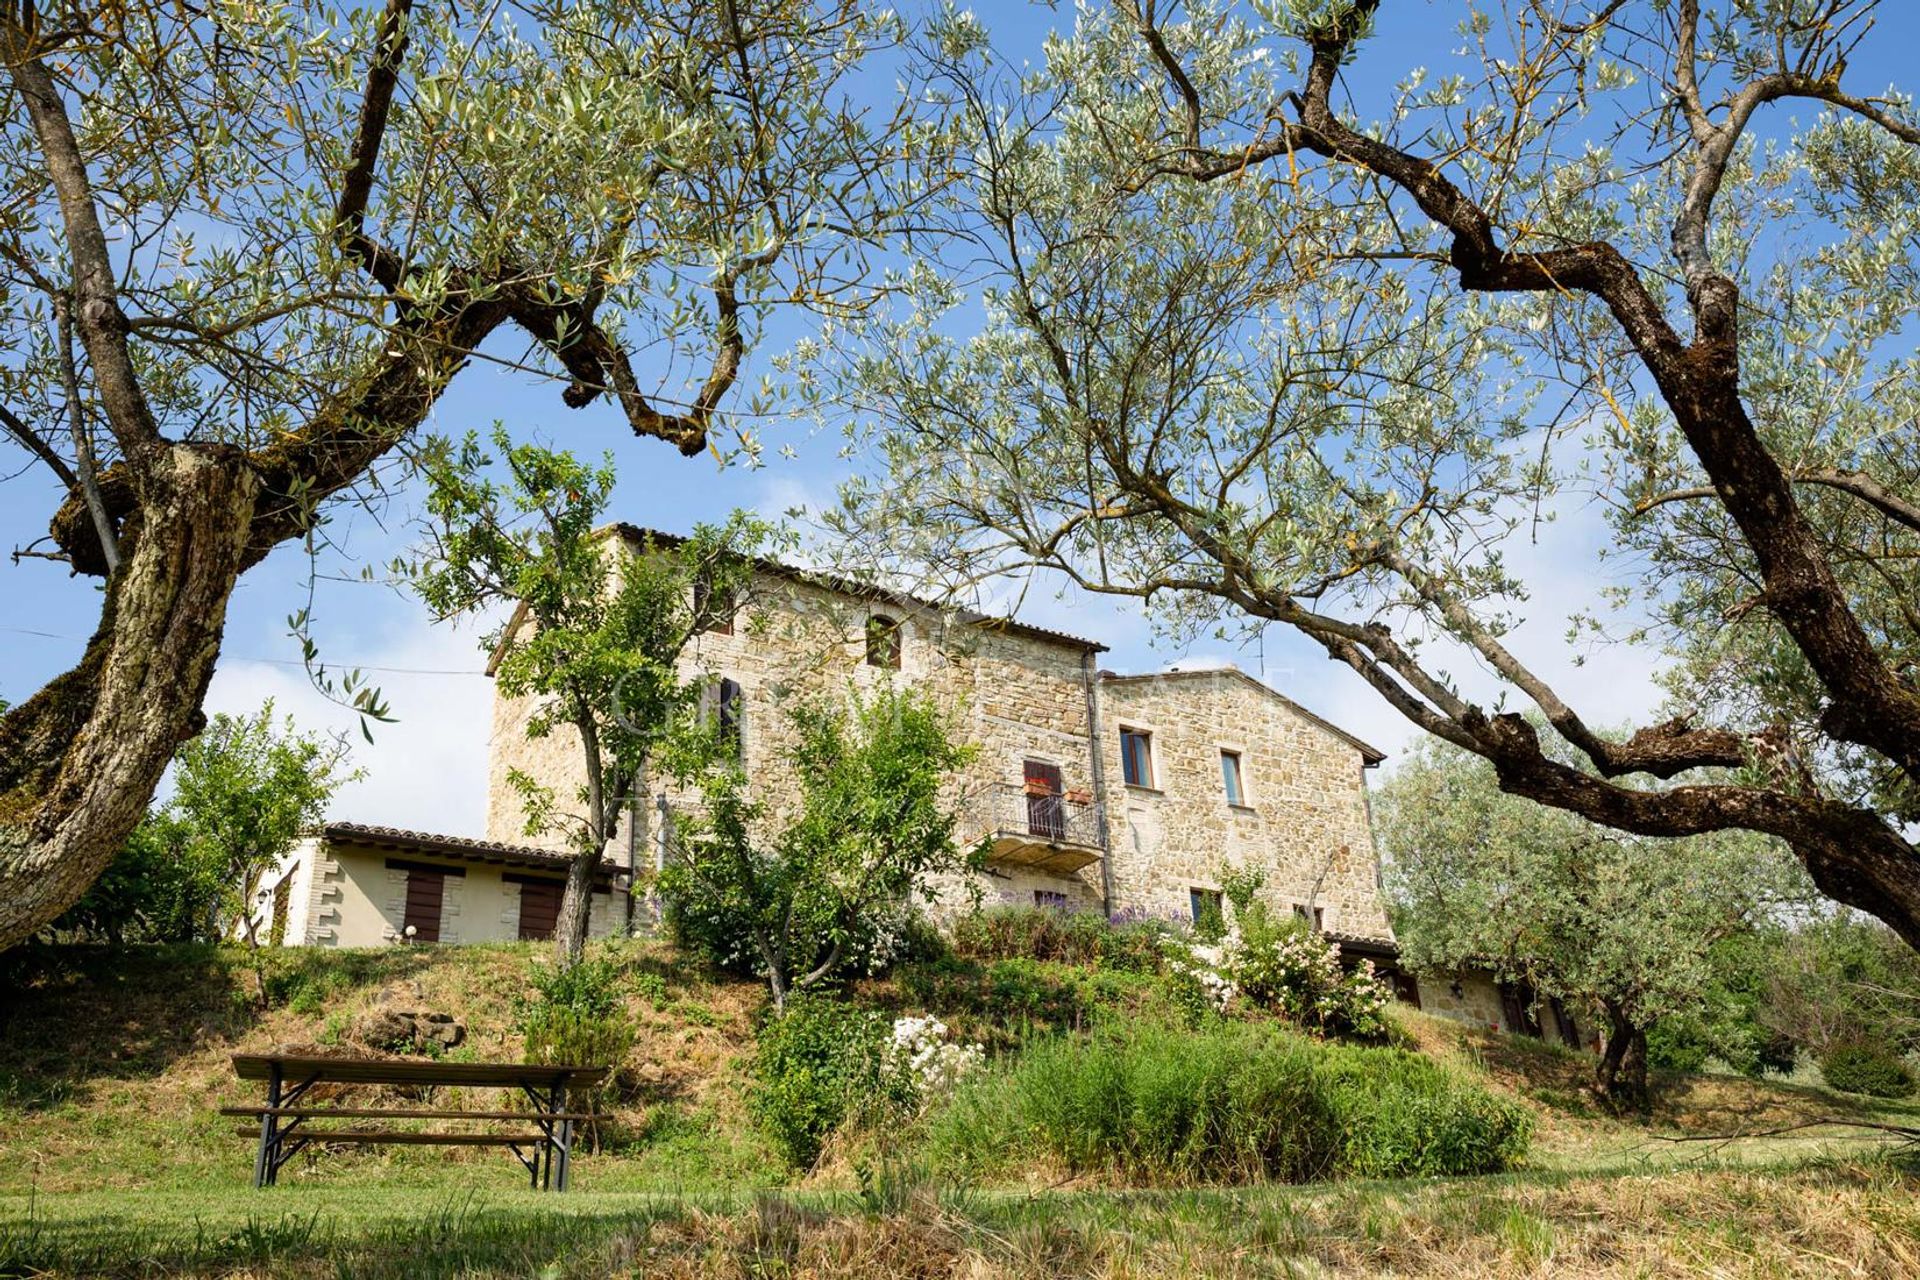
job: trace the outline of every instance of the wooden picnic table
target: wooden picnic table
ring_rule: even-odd
[[[309,1144],[504,1146],[528,1169],[533,1189],[566,1190],[575,1123],[600,1117],[565,1110],[568,1089],[599,1084],[610,1073],[607,1067],[333,1057],[290,1054],[236,1054],[231,1058],[238,1078],[266,1084],[266,1100],[263,1106],[221,1108],[221,1114],[258,1118],[258,1145],[253,1186],[275,1185],[280,1167]],[[323,1084],[437,1086],[499,1089],[523,1094],[533,1109],[480,1111],[437,1108],[322,1108],[297,1105],[310,1088]],[[410,1130],[320,1127],[313,1122],[334,1119],[454,1119],[525,1122],[521,1128],[506,1132],[426,1132]],[[253,1137],[250,1125],[238,1132]]]

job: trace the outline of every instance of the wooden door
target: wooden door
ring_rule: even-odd
[[[520,907],[518,937],[522,940],[545,940],[553,937],[561,902],[563,886],[561,882],[524,880],[520,884]]]
[[[403,928],[411,926],[414,930],[410,940],[419,943],[437,943],[440,939],[440,925],[445,879],[443,874],[410,869],[407,873],[407,882]]]
[[[1029,834],[1056,842],[1066,836],[1066,817],[1062,792],[1062,772],[1059,766],[1030,759],[1025,761],[1023,770],[1028,811]]]

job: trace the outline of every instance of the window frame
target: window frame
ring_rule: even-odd
[[[744,711],[744,687],[731,677],[720,676],[714,686],[715,730],[723,742],[730,744],[735,760],[744,765],[745,758]]]
[[[1232,808],[1247,809],[1252,807],[1246,786],[1244,752],[1238,748],[1222,746],[1219,751],[1223,790],[1227,804]],[[1229,777],[1229,762],[1232,768]]]
[[[1225,923],[1226,902],[1222,890],[1199,885],[1189,884],[1189,909],[1191,921],[1196,926],[1200,925],[1203,906],[1211,908],[1223,927]]]
[[[889,615],[876,612],[868,615],[864,628],[864,665],[882,669],[901,670],[903,665],[904,633],[903,622]],[[877,654],[886,660],[876,660]]]
[[[720,608],[714,608],[714,585],[711,577],[703,573],[694,578],[692,606],[696,619],[710,611],[715,615],[713,619],[697,628],[698,633],[731,636],[734,632],[734,620],[737,607],[736,593],[730,591],[723,593]]]
[[[1119,727],[1122,776],[1125,785],[1148,790],[1158,790],[1153,744],[1154,734],[1152,730],[1124,724]],[[1139,745],[1142,780],[1136,778],[1130,743],[1136,741]]]

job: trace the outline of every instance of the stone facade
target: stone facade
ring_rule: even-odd
[[[729,630],[700,635],[682,661],[686,678],[735,685],[744,762],[773,825],[798,803],[788,758],[795,734],[785,709],[796,700],[846,696],[898,681],[920,687],[956,718],[980,753],[951,794],[966,816],[962,835],[993,834],[998,855],[976,887],[984,900],[1187,917],[1193,889],[1216,890],[1222,865],[1257,866],[1266,872],[1265,892],[1282,911],[1299,905],[1332,934],[1391,941],[1380,893],[1363,773],[1380,755],[1237,670],[1126,677],[1097,671],[1099,644],[1007,621],[962,615],[906,598],[771,564],[759,571]],[[523,733],[530,706],[522,700],[495,699],[487,834],[495,841],[528,840],[518,794],[506,782],[511,771],[526,773],[565,801],[579,790],[581,774],[577,739],[563,732],[532,742]],[[1124,786],[1120,733],[1123,727],[1152,733],[1154,785]],[[898,666],[869,662],[868,636],[875,626],[898,635]],[[1227,803],[1219,753],[1238,752],[1245,788],[1242,804]],[[933,915],[946,916],[972,899],[966,884],[933,884]],[[1028,802],[1025,780],[1057,771],[1057,801]],[[625,867],[630,836],[623,830],[608,849],[608,860]],[[660,856],[657,847],[639,853],[643,864]],[[670,808],[693,798],[669,795]]]
[[[787,709],[801,701],[869,694],[882,686],[906,683],[927,691],[980,749],[974,763],[951,784],[951,800],[973,819],[1000,787],[1020,787],[1026,760],[1058,767],[1064,792],[1091,796],[1095,788],[1088,714],[1098,645],[1002,622],[963,618],[899,597],[864,594],[780,571],[757,574],[751,594],[741,599],[732,629],[697,636],[681,663],[686,680],[733,683],[741,690],[737,722],[744,762],[766,809],[769,828],[790,815],[799,796],[788,764],[797,735]],[[489,781],[488,834],[493,840],[544,840],[524,833],[524,811],[507,778],[517,770],[565,799],[579,790],[582,769],[577,735],[559,732],[530,741],[523,729],[532,708],[528,700],[496,698]],[[982,888],[986,896],[1035,901],[1035,892],[1064,895],[1069,905],[1099,908],[1103,892],[1098,862],[1085,871],[1058,876],[997,865]],[[898,642],[899,667],[867,662],[867,636],[872,625],[888,628]],[[942,915],[970,898],[965,885],[935,883],[933,910]],[[625,867],[629,834],[622,829],[606,851],[610,860]],[[669,806],[693,804],[692,796],[668,795]]]
[[[1380,759],[1378,753],[1312,716],[1252,677],[1231,668],[1131,677],[1106,675],[1099,684],[1103,750],[1111,800],[1113,908],[1157,915],[1188,915],[1192,891],[1219,892],[1222,867],[1258,870],[1264,877],[1263,895],[1277,911],[1299,911],[1331,934],[1383,939],[1392,937],[1382,900],[1363,770]],[[1130,782],[1122,756],[1123,734],[1145,735],[1144,777]],[[1238,775],[1238,801],[1228,797],[1225,756]]]

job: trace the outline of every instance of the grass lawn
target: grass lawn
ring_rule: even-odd
[[[1657,1173],[1529,1173],[1490,1178],[1224,1190],[999,1192],[915,1185],[910,1178],[876,1178],[867,1190],[688,1194],[589,1191],[551,1198],[523,1191],[432,1188],[284,1186],[271,1191],[107,1192],[0,1198],[0,1276],[594,1277],[605,1276],[1207,1276],[1818,1276],[1905,1277],[1920,1273],[1920,1177],[1882,1158],[1731,1167],[1709,1161]]]
[[[1920,1125],[1920,1105],[1851,1099],[1809,1081],[1759,1082],[1712,1074],[1664,1079],[1655,1114],[1626,1120],[1596,1111],[1583,1087],[1591,1062],[1566,1050],[1407,1013],[1407,1040],[1525,1104],[1535,1116],[1536,1141],[1521,1172],[1491,1177],[1196,1190],[1130,1190],[1032,1168],[1021,1185],[954,1186],[909,1169],[861,1169],[857,1153],[834,1149],[804,1178],[785,1169],[747,1116],[742,1100],[759,988],[687,969],[666,949],[635,946],[628,955],[638,1039],[602,1150],[576,1160],[574,1193],[545,1197],[523,1190],[519,1165],[500,1151],[391,1148],[296,1157],[273,1190],[251,1190],[252,1146],[216,1108],[256,1097],[233,1078],[227,1055],[277,1046],[351,1048],[352,1019],[387,993],[461,1016],[470,1032],[459,1056],[517,1058],[513,1005],[526,985],[528,947],[277,954],[273,1010],[259,1012],[234,955],[200,947],[122,957],[65,955],[16,981],[0,1035],[0,1277],[952,1276],[1460,1276],[1902,1277],[1920,1275],[1920,1168],[1863,1129],[1812,1123],[1832,1118]],[[1032,982],[1084,983],[1071,970],[1031,966]],[[1066,1007],[1064,990],[1028,992],[1030,1008]],[[906,1002],[908,993],[876,989],[870,998]]]

